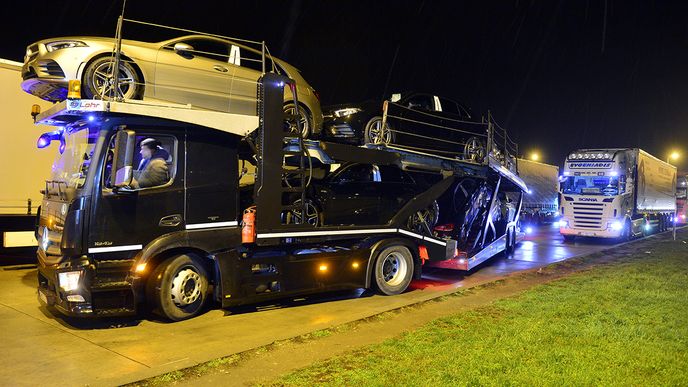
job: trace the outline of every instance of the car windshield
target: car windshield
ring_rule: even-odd
[[[98,133],[96,129],[90,129],[85,127],[71,132],[64,131],[64,148],[62,152],[58,154],[52,168],[50,180],[54,183],[59,184],[65,187],[78,189],[83,187],[91,160]]]
[[[566,194],[575,194],[600,195],[611,196],[619,194],[619,177],[597,176],[570,176],[562,182],[562,191]]]

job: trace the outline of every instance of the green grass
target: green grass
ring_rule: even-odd
[[[612,265],[602,266],[533,288],[516,297],[499,301],[480,309],[436,320],[420,329],[395,339],[313,365],[274,381],[279,385],[310,385],[314,384],[355,385],[644,385],[688,385],[688,247],[680,242],[664,242],[661,250],[646,255],[643,251]]]

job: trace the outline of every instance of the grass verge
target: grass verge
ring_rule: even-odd
[[[514,298],[500,300],[486,307],[436,320],[422,328],[397,338],[310,366],[275,381],[274,385],[310,385],[314,384],[359,385],[509,384],[644,385],[688,385],[688,248],[682,242],[666,242],[661,245],[661,251],[641,252],[625,258],[612,265],[600,266],[531,289]]]

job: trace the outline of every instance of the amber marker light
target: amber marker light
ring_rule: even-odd
[[[324,264],[321,264],[319,267],[319,271],[322,272],[326,272],[328,270],[328,266]]]
[[[146,263],[142,263],[137,265],[135,271],[137,273],[141,273],[145,271],[146,267]]]
[[[68,91],[67,98],[70,99],[80,99],[81,97],[81,82],[78,80],[70,80],[68,83]]]
[[[359,268],[359,264],[358,262],[354,262],[353,261],[352,266],[354,269],[358,269]]]

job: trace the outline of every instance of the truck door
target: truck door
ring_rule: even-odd
[[[99,252],[118,251],[138,251],[158,236],[183,229],[184,191],[184,157],[178,157],[184,141],[181,136],[165,133],[136,131],[137,147],[143,140],[152,139],[157,140],[152,156],[157,159],[153,166],[159,170],[167,169],[167,178],[156,181],[148,180],[151,185],[143,183],[137,188],[125,189],[115,193],[109,186],[109,179],[111,171],[111,156],[114,152],[114,135],[112,136],[100,180],[101,190],[96,197],[89,235],[89,249],[100,248]],[[140,150],[134,160],[134,166],[137,170],[134,174],[135,179],[144,180],[143,172],[152,161],[144,162]]]

